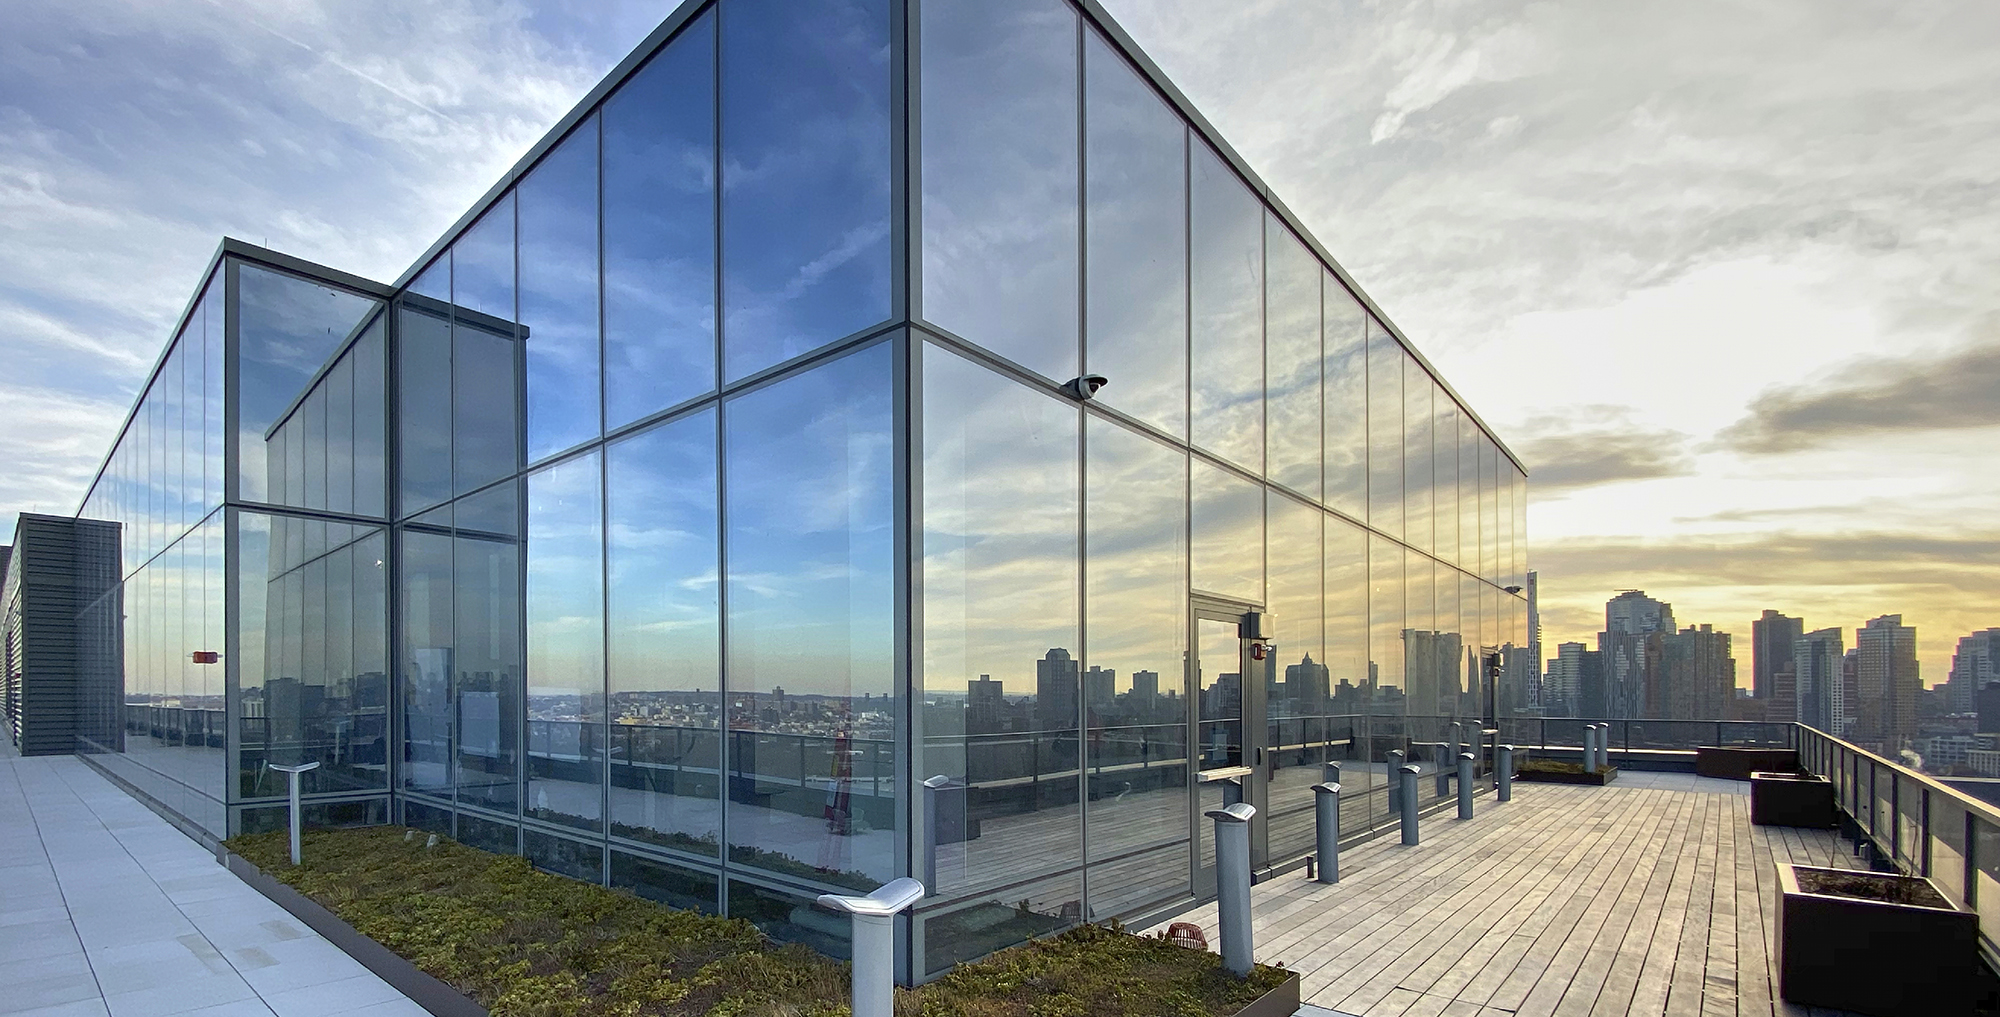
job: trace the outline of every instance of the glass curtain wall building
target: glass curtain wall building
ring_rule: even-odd
[[[123,745],[85,743],[90,758],[216,836],[278,825],[283,785],[266,765],[319,760],[305,787],[317,822],[402,822],[671,903],[747,917],[774,935],[844,953],[847,923],[810,900],[914,874],[931,892],[902,926],[908,980],[1075,922],[1156,914],[1212,892],[1213,849],[1200,816],[1234,786],[1258,808],[1256,863],[1280,868],[1312,849],[1311,785],[1341,762],[1357,830],[1386,817],[1385,759],[1392,748],[1435,762],[1456,733],[1477,732],[1490,654],[1525,644],[1525,477],[1517,462],[1095,3],[1060,0],[710,0],[678,10],[395,285],[380,285],[227,240],[79,514],[121,524],[124,583],[85,613],[125,684]]]

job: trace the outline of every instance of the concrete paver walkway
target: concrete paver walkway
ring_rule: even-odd
[[[0,1016],[30,1017],[425,1017],[426,1011],[217,864],[213,855],[74,757],[19,757],[0,752]]]

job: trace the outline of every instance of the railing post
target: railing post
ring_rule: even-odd
[[[1449,793],[1450,787],[1450,770],[1446,765],[1453,757],[1447,755],[1449,747],[1445,742],[1437,742],[1434,754],[1436,760],[1435,789],[1437,797],[1443,797]]]
[[[894,961],[894,916],[924,896],[924,886],[915,879],[900,877],[865,896],[822,894],[817,899],[822,906],[849,913],[852,917],[852,962],[851,985],[853,1017],[893,1017]]]
[[[1387,752],[1388,807],[1391,812],[1399,811],[1402,792],[1402,783],[1401,772],[1405,764],[1406,754],[1403,750],[1395,749]]]
[[[301,864],[302,857],[301,840],[302,821],[301,780],[304,773],[318,768],[321,762],[315,761],[294,766],[281,766],[270,763],[267,759],[266,766],[271,770],[287,774],[288,778],[289,818],[289,843],[291,864],[295,866]]]
[[[1314,785],[1315,799],[1316,840],[1318,872],[1317,882],[1329,884],[1338,883],[1339,799],[1341,787],[1336,781]]]
[[[1469,753],[1461,753],[1458,758],[1457,768],[1458,774],[1458,819],[1469,820],[1474,816],[1473,792],[1474,788],[1473,770],[1474,756]]]
[[[937,872],[937,857],[940,841],[941,810],[939,806],[941,797],[940,792],[951,783],[949,775],[939,774],[921,782],[924,789],[925,826],[923,869],[925,887],[938,887]]]
[[[1249,824],[1256,812],[1254,806],[1239,802],[1220,809],[1210,810],[1204,814],[1213,820],[1216,851],[1217,904],[1222,956],[1226,968],[1238,977],[1247,977],[1254,964],[1251,920]],[[857,1009],[856,1017],[863,1017]]]
[[[1511,790],[1513,771],[1513,757],[1514,747],[1509,744],[1497,746],[1496,754],[1496,797],[1499,802],[1509,802],[1511,798]]]
[[[1417,781],[1419,769],[1416,765],[1404,765],[1399,768],[1400,786],[1401,837],[1404,845],[1413,846],[1419,843],[1418,818]]]

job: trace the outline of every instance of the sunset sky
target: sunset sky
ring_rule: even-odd
[[[1350,0],[1104,0],[1109,9],[1529,467],[1531,560],[1541,573],[1546,644],[1593,637],[1612,592],[1635,587],[1673,603],[1681,624],[1708,622],[1735,633],[1740,683],[1749,684],[1749,621],[1767,606],[1848,630],[1887,612],[1917,626],[1925,681],[1942,681],[1956,637],[2000,622],[2000,103],[2000,6],[1989,2],[1367,3]],[[220,236],[229,234],[377,279],[393,279],[675,5],[668,0],[587,4],[75,0],[14,7],[0,50],[0,441],[11,455],[0,511],[72,511]]]

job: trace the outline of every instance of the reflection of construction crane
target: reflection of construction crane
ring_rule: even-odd
[[[841,869],[846,853],[838,839],[854,833],[851,812],[851,791],[854,751],[851,747],[851,714],[843,708],[839,729],[834,741],[831,779],[823,812],[827,827],[827,835],[823,843],[818,868],[823,872],[833,872]]]

